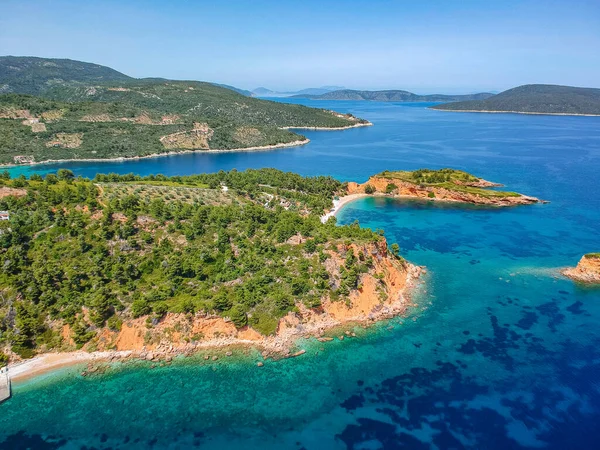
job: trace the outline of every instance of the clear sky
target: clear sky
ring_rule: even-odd
[[[250,89],[263,86],[276,90],[288,90],[326,85],[338,85],[361,89],[405,88],[416,93],[497,91],[527,83],[545,83],[600,87],[600,0],[539,0],[533,1],[495,0],[388,0],[300,0],[230,0],[193,1],[167,0],[2,0],[0,10],[0,55],[19,55],[68,58],[103,64],[135,77],[157,77],[213,81]]]

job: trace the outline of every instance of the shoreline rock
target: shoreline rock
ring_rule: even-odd
[[[562,270],[562,274],[573,280],[579,282],[591,284],[600,284],[600,253],[591,253],[583,256],[578,263],[576,267]]]

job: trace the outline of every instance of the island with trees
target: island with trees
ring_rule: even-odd
[[[118,159],[153,156],[193,151],[257,150],[300,145],[310,141],[292,129],[340,129],[372,125],[368,121],[346,114],[298,105],[279,103],[250,97],[228,87],[197,81],[177,81],[162,79],[135,79],[107,67],[70,60],[22,57],[0,57],[0,164],[30,164],[49,161]]]
[[[462,101],[442,104],[431,107],[436,110],[466,112],[509,113],[536,114],[561,115],[583,115],[596,116],[600,115],[600,89],[555,85],[531,84],[513,88],[483,100]]]
[[[327,341],[326,331],[349,322],[366,322],[403,313],[410,304],[409,296],[421,269],[402,259],[397,244],[389,247],[382,233],[355,225],[337,226],[333,219],[324,224],[319,219],[323,211],[331,207],[332,197],[342,194],[346,185],[330,177],[304,177],[271,169],[223,172],[180,177],[121,175],[98,175],[92,180],[74,177],[72,172],[63,168],[53,175],[11,178],[6,172],[0,176],[0,209],[7,220],[0,220],[0,251],[3,263],[0,273],[0,361],[16,361],[51,352],[70,352],[82,348],[89,355],[117,356],[126,353],[148,359],[165,358],[202,348],[236,344],[255,345],[265,350],[265,355],[294,356],[293,345],[299,336],[314,336]]]

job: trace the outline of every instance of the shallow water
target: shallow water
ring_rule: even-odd
[[[322,344],[311,340],[298,344],[309,351],[303,357],[256,366],[258,355],[251,351],[208,364],[201,359],[184,360],[166,368],[118,367],[102,375],[82,379],[77,369],[64,370],[14,386],[14,397],[0,407],[0,448],[177,448],[346,449],[447,448],[597,448],[600,437],[596,424],[600,418],[600,289],[581,287],[559,276],[557,268],[575,264],[583,253],[600,250],[600,201],[597,194],[600,177],[600,120],[596,118],[450,113],[428,110],[422,105],[349,102],[305,102],[311,105],[351,112],[372,121],[376,126],[339,132],[304,132],[313,141],[305,147],[270,152],[208,155],[186,155],[122,163],[64,165],[85,176],[106,171],[179,174],[252,167],[275,167],[308,175],[329,174],[341,179],[361,181],[381,170],[452,167],[464,169],[518,191],[552,201],[548,204],[506,209],[491,209],[430,202],[367,198],[349,204],[339,213],[339,221],[384,229],[389,242],[398,242],[406,259],[427,266],[426,283],[415,297],[417,305],[410,314],[366,331],[358,329],[359,338]]]

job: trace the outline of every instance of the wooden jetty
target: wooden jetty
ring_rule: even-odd
[[[11,384],[10,379],[8,375],[8,368],[0,368],[0,404],[11,397]]]

